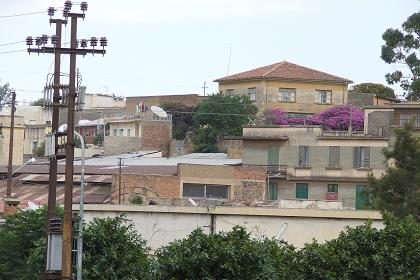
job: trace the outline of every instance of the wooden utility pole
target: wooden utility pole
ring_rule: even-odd
[[[13,166],[13,151],[14,131],[14,124],[15,110],[16,94],[13,90],[13,92],[11,92],[12,97],[11,102],[10,131],[9,129],[10,133],[9,140],[10,138],[9,145],[8,166],[8,173],[7,182],[6,197],[9,198],[11,197],[11,190],[13,171],[12,172]]]

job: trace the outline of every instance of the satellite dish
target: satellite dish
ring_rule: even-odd
[[[155,106],[151,106],[151,108],[150,108],[153,113],[158,116],[162,118],[166,118],[168,116],[164,109],[160,108],[162,107]]]
[[[67,124],[63,124],[58,128],[58,132],[63,133],[67,131]]]

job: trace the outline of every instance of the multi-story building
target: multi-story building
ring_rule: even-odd
[[[167,118],[161,118],[153,115],[150,117],[141,116],[106,119],[106,132],[104,150],[105,155],[110,155],[128,152],[138,151],[146,149],[158,149],[163,151],[166,156],[169,152],[169,145],[172,138],[172,117],[169,113]]]
[[[20,165],[23,163],[24,143],[24,117],[15,115],[14,123],[13,156],[13,165]],[[10,137],[11,119],[9,115],[0,115],[0,165],[8,165],[9,149]]]
[[[383,148],[388,147],[389,139],[385,137],[369,136],[363,134],[349,135],[345,132],[333,132],[325,131],[319,126],[296,126],[292,127],[266,126],[248,126],[243,128],[243,165],[256,166],[262,166],[267,168],[267,200],[290,199],[331,200],[342,200],[344,207],[362,209],[366,204],[367,195],[365,189],[368,182],[368,173],[379,177],[384,171],[384,157],[381,152]]]
[[[353,82],[347,79],[295,64],[285,61],[281,62],[221,78],[215,80],[219,85],[219,91],[227,95],[248,95],[261,112],[270,108],[280,108],[292,114],[312,114],[321,112],[329,108],[347,103],[348,85]]]

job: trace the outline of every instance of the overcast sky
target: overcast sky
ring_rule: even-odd
[[[419,0],[356,0],[348,1],[326,0],[137,0],[87,0],[89,6],[85,21],[78,21],[78,39],[105,36],[110,40],[106,55],[78,57],[77,64],[83,76],[83,83],[90,93],[113,93],[126,96],[202,93],[203,81],[207,82],[208,92],[217,92],[217,84],[212,80],[225,76],[228,71],[229,54],[231,49],[229,75],[285,60],[350,79],[356,83],[365,82],[386,83],[384,76],[387,72],[395,70],[394,66],[387,65],[380,59],[381,35],[389,27],[398,28],[407,17],[419,9]],[[53,54],[38,55],[25,52],[3,53],[10,51],[24,50],[27,46],[23,42],[6,46],[0,46],[0,85],[8,82],[17,92],[19,100],[34,100],[39,98],[48,73],[53,71]],[[53,35],[56,27],[49,25],[47,13],[15,17],[3,17],[17,14],[46,11],[49,6],[62,7],[65,1],[27,0],[0,1],[0,45],[25,40],[26,36]],[[68,72],[68,56],[64,56],[62,72]],[[64,32],[69,42],[70,29],[69,25]],[[80,10],[76,3],[73,11]]]

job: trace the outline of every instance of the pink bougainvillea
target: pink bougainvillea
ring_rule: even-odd
[[[350,114],[351,109],[352,118],[351,116],[353,130],[359,131],[363,130],[364,122],[364,115],[363,111],[355,107],[345,105],[332,108],[318,114],[305,118],[288,117],[286,112],[278,108],[270,109],[265,113],[265,119],[266,123],[270,124],[283,125],[301,125],[305,124],[312,125],[322,125],[324,129],[329,130],[339,131],[343,131],[347,130],[349,126]]]

